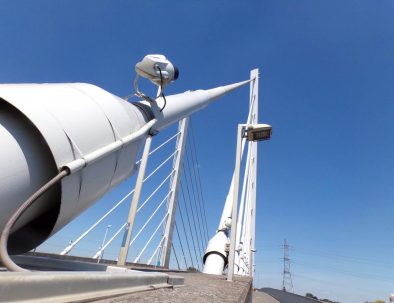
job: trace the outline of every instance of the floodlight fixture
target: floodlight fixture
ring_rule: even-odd
[[[245,137],[246,137],[248,141],[261,141],[268,140],[271,138],[272,130],[272,126],[267,124],[254,124],[252,125],[248,125],[246,128],[245,133]]]

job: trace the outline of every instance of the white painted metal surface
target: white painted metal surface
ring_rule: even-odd
[[[44,195],[19,219],[10,237],[9,246],[10,253],[25,252],[41,244],[46,238],[55,233],[112,188],[134,172],[137,152],[150,129],[154,133],[204,107],[225,94],[249,82],[246,81],[205,91],[201,90],[166,97],[167,105],[161,113],[163,102],[160,97],[156,102],[133,105],[117,97],[94,85],[80,83],[70,84],[0,84],[0,133],[3,147],[0,152],[0,209],[0,231],[13,212],[33,193],[62,167],[67,166],[73,173],[61,181],[61,185],[54,188]]]
[[[149,103],[146,101],[142,102],[150,106],[151,105],[155,117],[158,121],[156,125],[152,129],[153,132],[158,131],[173,123],[178,121],[204,108],[214,101],[228,93],[250,82],[250,80],[206,90],[201,90],[191,91],[166,97],[167,103],[165,108],[161,113],[160,110],[164,105],[164,101],[162,97],[158,98],[155,103]]]
[[[227,247],[229,244],[229,240],[225,231],[218,231],[209,241],[207,247],[204,257],[204,264],[203,273],[221,275],[225,266],[227,263],[227,258],[228,254]]]
[[[26,134],[33,143],[26,145],[23,137],[10,139],[9,135],[7,141],[14,140],[14,150],[19,148],[19,156],[15,157],[8,148],[4,149],[7,154],[0,158],[9,164],[2,164],[0,171],[0,180],[16,180],[0,190],[1,209],[7,209],[7,212],[0,212],[0,229],[3,227],[10,214],[31,194],[61,167],[136,131],[147,122],[140,110],[121,99],[95,86],[87,84],[16,84],[14,85],[0,85],[0,93],[1,103],[8,103],[1,108],[12,106],[12,110],[17,112],[17,123],[32,123],[37,130]],[[18,246],[23,245],[21,251],[30,249],[61,228],[109,190],[129,175],[133,170],[139,144],[131,144],[103,158],[81,171],[62,180],[60,188],[50,196],[43,196],[37,204],[38,212],[44,214],[51,210],[56,222],[52,222],[41,231],[43,220],[47,223],[47,218],[31,223],[38,216],[30,210],[19,220],[17,228],[28,227],[22,233],[26,236],[19,240]],[[18,125],[9,125],[5,132],[12,134],[18,130]],[[4,109],[2,114],[8,117],[14,114]],[[11,236],[10,242],[11,252],[13,245]],[[41,147],[41,151],[34,150]]]
[[[225,259],[222,264],[215,261],[217,258],[212,256],[214,253],[213,247],[217,247],[217,255],[221,255],[220,253],[220,249],[230,242],[228,238],[231,229],[230,225],[232,222],[233,196],[234,192],[235,170],[234,171],[224,205],[217,232],[211,239],[208,243],[207,249],[204,255],[204,267],[203,272],[209,274],[222,274],[224,267],[228,262],[227,258],[228,253],[221,256]],[[253,85],[257,81],[258,73],[258,69],[255,69],[251,74],[249,82]],[[249,124],[252,118],[253,114],[253,103],[251,103],[249,107],[249,112],[247,122]],[[245,147],[246,139],[242,137],[241,144],[241,160]],[[221,241],[221,243],[213,244],[216,241]],[[222,236],[217,237],[218,233]],[[254,102],[258,102],[257,98]],[[238,262],[238,256],[236,256],[237,260]],[[234,218],[235,221],[238,218]],[[210,260],[211,258],[215,260]],[[223,267],[219,267],[223,265]]]
[[[161,263],[162,266],[169,268],[171,250],[172,246],[174,227],[176,214],[176,210],[178,201],[178,195],[181,173],[182,165],[184,156],[187,133],[188,127],[189,119],[188,117],[181,120],[179,124],[179,135],[176,144],[176,150],[177,152],[173,160],[173,165],[172,170],[173,172],[170,183],[170,194],[167,200],[167,209],[168,215],[164,231],[164,240],[162,248]]]
[[[140,167],[138,171],[138,175],[137,177],[135,189],[131,203],[131,206],[129,212],[124,236],[119,253],[117,265],[125,265],[128,253],[130,241],[131,239],[131,235],[133,228],[139,200],[141,192],[147,164],[148,158],[149,153],[152,140],[152,136],[148,135],[146,139],[142,158]]]
[[[243,126],[239,123],[237,131],[237,140],[235,160],[234,179],[233,197],[232,210],[232,216],[231,214],[232,219],[231,230],[230,247],[228,259],[229,259],[228,264],[228,270],[227,281],[233,281],[234,269],[235,248],[236,242],[237,215],[238,205],[238,196],[240,173],[241,158],[242,156],[241,151]]]
[[[255,244],[255,231],[256,209],[256,203],[257,181],[257,162],[258,158],[257,155],[258,151],[257,148],[258,142],[251,142],[251,161],[250,192],[249,190],[251,208],[250,213],[250,225],[249,232],[250,230],[249,247],[249,254],[248,258],[249,264],[249,275],[254,276],[254,266]],[[258,70],[251,70],[251,77],[256,77],[256,81],[250,84],[250,103],[253,104],[253,112],[252,119],[251,123],[254,124],[258,123],[258,102],[259,94]]]

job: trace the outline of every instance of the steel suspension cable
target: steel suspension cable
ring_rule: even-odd
[[[165,183],[169,178],[171,176],[171,172],[159,185],[151,194],[137,209],[137,214],[145,205],[157,192]]]
[[[198,224],[197,228],[199,233],[198,234],[200,237],[201,245],[202,249],[201,247],[199,250],[202,255],[204,253],[203,249],[205,248],[204,241],[202,237],[201,228],[201,220],[198,209],[198,205],[197,205],[195,192],[193,183],[192,178],[190,166],[189,155],[188,149],[186,149],[186,165],[185,166],[189,176],[190,184],[192,195],[196,210],[196,215],[198,223]],[[194,211],[193,206],[192,199],[190,199],[190,203],[192,212],[194,219]],[[186,173],[185,177],[187,181]]]
[[[137,233],[135,237],[131,240],[129,246],[131,246],[135,241],[141,233],[149,223],[154,216],[164,203],[168,197],[170,193],[170,191],[164,198],[158,206],[147,220]]]
[[[154,170],[142,181],[144,182],[157,172],[159,169],[173,157],[177,151],[176,151],[169,156]]]
[[[178,268],[179,271],[180,269],[180,268],[178,260],[175,249],[174,250],[174,246],[172,243],[172,250],[173,250],[176,261]]]
[[[196,244],[195,246],[196,241],[194,239],[192,228],[191,226],[189,214],[187,208],[186,201],[183,189],[182,183],[180,180],[180,187],[184,203],[185,211],[186,211],[187,219],[191,236],[192,238],[192,242],[195,256],[196,264],[197,262],[197,266],[200,270],[199,260],[197,256],[196,248]]]
[[[154,257],[157,253],[161,246],[164,239],[165,239],[165,235],[163,235],[163,236],[159,242],[151,257],[149,259],[147,263],[147,265],[150,265]]]
[[[168,213],[166,213],[166,214],[161,221],[149,239],[137,257],[135,258],[134,263],[138,263],[138,262],[148,246],[152,240],[153,238],[156,234],[160,227],[168,216]]]
[[[196,199],[196,206],[197,212],[199,212],[201,218],[201,222],[200,222],[202,230],[203,240],[207,245],[208,240],[207,233],[205,229],[204,218],[203,207],[202,209],[201,203],[200,192],[197,180],[196,169],[197,163],[194,159],[193,152],[193,147],[191,143],[189,143],[190,149],[190,161],[191,161],[193,165],[191,167],[189,166],[192,173],[190,174],[194,177],[194,181],[196,192],[197,192]]]
[[[121,231],[123,231],[127,223],[124,223],[116,232],[107,242],[100,250],[96,252],[96,253],[92,258],[96,259],[97,258],[100,256],[102,251],[106,249],[109,244],[111,244],[114,239],[119,235]]]
[[[190,247],[188,237],[187,239],[187,234],[186,230],[182,213],[179,201],[180,200],[179,198],[177,205],[179,212],[181,220],[184,233],[188,249],[189,253],[190,260],[192,264],[192,267],[194,267],[193,259],[192,259]]]
[[[187,268],[188,268],[185,255],[181,239],[178,229],[176,222],[175,223],[175,230],[178,237],[178,240],[180,244],[181,249],[185,264],[187,270]]]
[[[134,193],[134,189],[128,193],[114,206],[95,223],[78,238],[66,247],[60,254],[61,255],[67,254],[68,253],[88,234],[99,224],[125,201],[130,195]],[[143,180],[143,184],[145,182],[157,172],[174,154],[170,156],[165,160],[149,175]],[[141,205],[139,209],[140,209],[145,205],[147,201],[144,201],[143,205]],[[162,182],[164,184],[168,177]],[[163,184],[158,185],[161,187],[162,185]]]
[[[183,174],[186,182],[186,189],[188,197],[188,199],[192,216],[193,225],[197,241],[197,244],[199,253],[203,252],[202,251],[199,237],[198,236],[197,228],[196,223],[196,215],[195,215],[192,201],[188,183],[187,174]],[[187,167],[185,163],[183,165],[184,172],[187,169],[184,167]]]
[[[190,123],[191,127],[191,133],[192,141],[195,153],[195,160],[197,164],[197,170],[196,168],[197,173],[198,181],[202,203],[204,215],[205,223],[206,236],[209,241],[208,227],[207,220],[207,214],[205,206],[205,202],[203,194],[202,185],[201,179],[199,166],[198,163],[197,152],[195,142],[194,130],[193,125],[194,124]]]
[[[154,153],[168,143],[173,139],[180,133],[178,131],[177,133],[168,139],[157,147],[150,152],[149,152],[148,156],[152,155]],[[137,164],[141,162],[141,158],[135,163]]]

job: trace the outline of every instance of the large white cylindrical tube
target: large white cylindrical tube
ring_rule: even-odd
[[[0,231],[13,212],[34,192],[56,174],[59,168],[96,150],[112,143],[134,132],[143,126],[149,118],[137,107],[95,86],[87,84],[27,84],[23,85],[0,85],[0,136],[1,140],[0,159]],[[69,222],[99,198],[133,172],[138,150],[145,137],[141,138],[104,157],[74,174],[62,180],[61,185],[55,187],[43,196],[19,219],[14,228],[9,241],[9,253],[17,253],[27,251],[38,245]]]
[[[225,232],[222,230],[219,231],[209,240],[206,251],[204,255],[203,260],[204,264],[203,273],[210,274],[221,275],[224,269],[228,262],[228,251],[227,246],[229,245],[229,241],[227,236]]]
[[[203,108],[223,95],[248,83],[245,81],[204,91],[200,90],[166,97],[167,105],[163,110],[163,98],[159,98],[154,102],[143,102],[132,104],[93,85],[80,83],[68,84],[0,84],[0,232],[10,217],[30,195],[57,174],[58,170],[63,167],[73,168],[71,174],[37,200],[16,222],[9,239],[8,250],[11,254],[25,252],[35,247],[64,226],[112,188],[125,179],[134,171],[137,153],[149,130],[154,133]]]

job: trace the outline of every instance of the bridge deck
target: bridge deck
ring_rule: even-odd
[[[196,272],[170,271],[160,268],[138,267],[129,264],[128,269],[134,269],[128,274],[119,272],[122,268],[107,264],[97,264],[95,259],[45,254],[32,254],[25,256],[14,256],[15,260],[34,271],[29,274],[7,273],[5,269],[0,267],[0,277],[4,283],[9,297],[20,300],[45,299],[49,302],[60,295],[67,296],[69,303],[82,300],[90,302],[112,303],[141,302],[201,302],[205,303],[212,302],[251,302],[251,295],[252,279],[248,277],[235,276],[235,281],[229,283],[224,276],[208,275]],[[7,298],[0,298],[0,302],[6,302]],[[65,288],[69,289],[67,294],[63,293]],[[20,292],[20,286],[27,291]],[[43,274],[39,274],[42,270],[47,271]],[[108,261],[104,263],[114,263]],[[56,272],[52,270],[62,270]]]
[[[135,293],[123,296],[122,296],[93,301],[99,303],[104,303],[149,302],[194,302],[198,303],[219,302],[226,302],[230,303],[239,302],[248,302],[251,294],[250,292],[251,286],[251,278],[236,276],[234,282],[228,282],[224,276],[207,275],[200,273],[180,273],[178,272],[175,274],[184,276],[184,286],[172,288],[173,289],[165,288]]]

